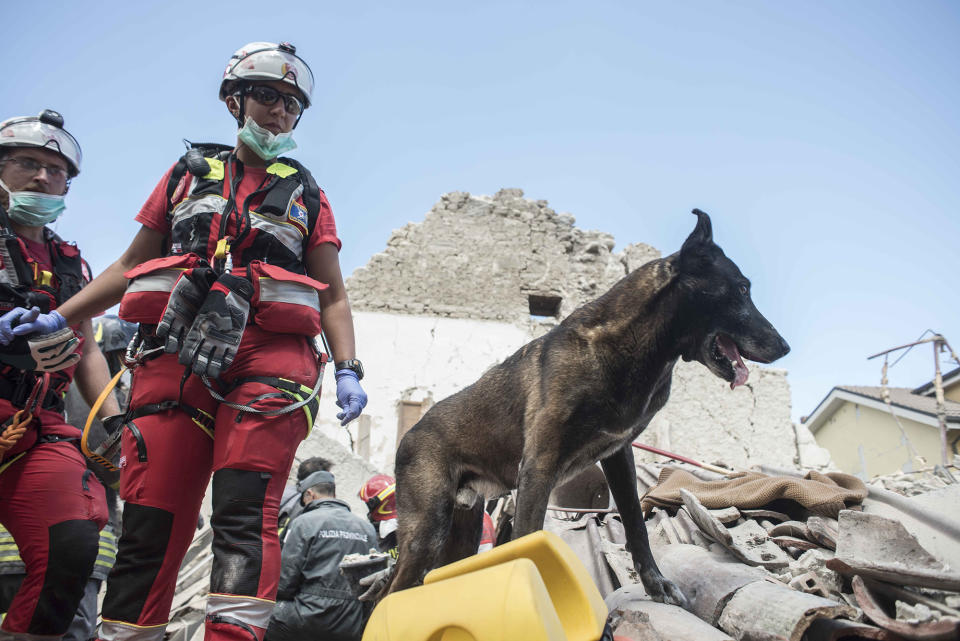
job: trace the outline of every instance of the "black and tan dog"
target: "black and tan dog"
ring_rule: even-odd
[[[748,372],[741,357],[766,364],[785,355],[790,347],[751,302],[749,281],[713,241],[709,215],[694,209],[699,222],[678,253],[646,264],[628,275],[599,298],[578,308],[549,333],[527,344],[472,385],[436,404],[403,438],[396,457],[399,556],[387,593],[413,586],[432,568],[475,552],[480,531],[479,497],[501,494],[505,489],[518,488],[513,536],[517,538],[542,528],[551,488],[599,461],[623,520],[628,545],[645,589],[655,600],[684,605],[684,596],[659,570],[651,553],[639,503],[631,443],[668,399],[676,359],[697,360],[734,387],[747,381]]]

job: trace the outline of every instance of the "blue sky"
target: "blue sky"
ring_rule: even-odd
[[[137,228],[132,218],[162,173],[182,153],[181,139],[232,142],[236,129],[216,95],[222,69],[233,50],[253,40],[291,40],[312,67],[318,82],[314,103],[294,134],[301,147],[292,154],[312,169],[332,202],[344,244],[340,259],[347,275],[384,247],[391,230],[421,219],[442,193],[459,190],[486,195],[511,186],[576,217],[578,226],[614,233],[618,248],[640,240],[671,254],[694,225],[688,210],[697,206],[712,214],[715,239],[753,281],[754,300],[794,348],[779,364],[790,371],[794,417],[809,413],[834,384],[879,384],[880,367],[868,354],[913,340],[929,327],[941,332],[960,350],[960,250],[960,130],[960,3],[850,2],[592,2],[224,3],[140,2],[12,3],[5,6],[3,118],[57,108],[85,151],[83,174],[74,182],[58,232],[77,241],[97,272],[118,256]],[[913,352],[891,371],[891,385],[916,386],[932,377],[931,348]]]

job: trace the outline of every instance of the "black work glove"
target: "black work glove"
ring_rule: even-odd
[[[189,330],[184,339],[179,355],[179,363],[190,367],[195,374],[216,378],[230,367],[236,355],[250,311],[250,302],[254,292],[252,283],[248,279],[232,274],[224,274],[212,285]]]
[[[164,352],[169,353],[178,353],[183,345],[185,336],[194,322],[197,312],[204,301],[210,288],[216,280],[216,273],[210,267],[198,267],[185,271],[174,286],[161,319],[156,329],[156,336],[164,342]]]

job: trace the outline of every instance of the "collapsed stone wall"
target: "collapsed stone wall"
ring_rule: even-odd
[[[545,201],[526,200],[521,189],[503,189],[492,197],[455,192],[444,195],[420,223],[411,223],[393,233],[384,252],[374,255],[366,266],[357,269],[347,281],[352,308],[359,310],[395,312],[447,317],[522,322],[529,320],[529,295],[560,298],[558,317],[564,317],[581,304],[598,296],[634,268],[661,255],[655,248],[642,244],[632,245],[618,255],[612,252],[616,241],[609,233],[576,229],[572,215],[556,213]]]
[[[375,255],[346,281],[352,307],[381,334],[396,332],[384,327],[382,319],[364,317],[365,311],[430,317],[452,325],[445,333],[456,337],[477,328],[457,329],[464,319],[498,321],[524,328],[530,339],[545,331],[579,305],[598,296],[628,272],[661,255],[657,249],[639,242],[614,254],[614,238],[606,233],[575,228],[573,215],[558,214],[543,201],[527,200],[520,189],[504,189],[492,197],[456,192],[444,195],[420,223],[413,223],[393,232],[384,252]],[[649,427],[641,440],[685,455],[738,468],[761,464],[789,468],[805,465],[820,467],[830,463],[804,426],[795,426],[790,419],[790,393],[785,370],[751,365],[749,383],[733,391],[699,363],[680,363],[675,370],[671,399]],[[447,356],[435,354],[440,345],[421,336],[404,336],[401,341],[419,352],[431,353],[430,367],[419,377],[412,356],[403,370],[391,369],[390,379],[377,382],[377,368],[369,368],[368,382],[380,397],[380,405],[392,406],[410,382],[394,380],[402,370],[437,401],[452,392],[438,382],[482,365],[473,356],[465,369],[460,348],[449,344]],[[373,423],[389,431],[372,439],[381,455],[378,466],[392,468],[396,415],[372,416]],[[530,322],[530,295],[560,298],[556,318]],[[509,356],[517,346],[504,344],[502,352],[484,367]],[[362,359],[364,350],[364,322],[357,327]],[[637,451],[640,461],[654,456]],[[381,344],[379,335],[365,344]]]

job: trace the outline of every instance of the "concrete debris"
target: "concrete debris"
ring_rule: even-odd
[[[826,619],[822,618],[813,621],[807,630],[805,637],[805,641],[840,641],[846,639],[852,640],[859,639],[875,639],[881,641],[900,641],[900,637],[888,631],[867,624],[841,619]]]
[[[855,610],[846,604],[795,590],[776,582],[758,581],[739,589],[725,607],[719,621],[719,627],[739,639],[743,638],[747,632],[756,630],[781,636],[792,641],[799,641],[810,624],[818,618],[852,617],[856,615]]]
[[[723,524],[735,523],[740,518],[741,514],[739,510],[735,507],[731,506],[723,509],[714,509],[708,510],[711,515]]]
[[[729,635],[706,623],[694,615],[679,607],[636,598],[618,591],[605,600],[615,622],[620,616],[620,622],[611,625],[614,634],[625,636],[631,639],[635,638],[627,628],[620,627],[625,623],[631,624],[635,617],[639,618],[657,633],[660,638],[671,641],[734,641]],[[642,639],[653,637],[638,637]]]
[[[728,600],[737,590],[750,583],[766,580],[769,575],[760,568],[750,567],[738,562],[725,552],[713,553],[695,546],[685,545],[673,545],[660,550],[657,559],[658,564],[664,575],[675,583],[689,600],[693,613],[705,621],[716,625]]]
[[[786,521],[776,525],[768,533],[773,537],[787,536],[804,539],[808,539],[809,535],[806,524],[799,521]]]
[[[732,509],[706,509],[693,494],[682,490],[683,504],[672,516],[665,508],[653,508],[647,524],[658,566],[688,597],[692,614],[736,641],[783,639],[794,641],[838,641],[844,639],[960,639],[960,628],[952,627],[959,618],[960,596],[924,574],[951,572],[939,559],[925,551],[897,520],[879,517],[869,511],[843,510],[839,520],[806,514],[803,509],[789,509],[790,515],[770,507],[754,510],[738,510],[740,517],[734,520]],[[845,550],[853,550],[856,562],[870,561],[898,572],[913,572],[922,587],[908,588],[856,576],[852,579],[863,587],[865,580],[882,600],[866,601],[860,593],[852,594],[850,578],[832,568],[850,558]],[[645,627],[637,624],[634,638],[625,626],[619,634],[628,639],[668,638],[687,639],[671,632],[649,612],[649,601],[641,585],[623,584],[606,598],[618,597],[617,607],[642,613]],[[608,567],[631,563],[625,551],[619,559],[608,550],[604,554]],[[757,558],[764,545],[777,545],[778,560]],[[659,478],[656,467],[645,463],[639,480]],[[898,601],[899,617],[895,617],[892,608]],[[600,525],[601,539],[606,528]]]
[[[960,574],[936,558],[921,546],[916,537],[909,533],[900,522],[875,515],[847,510],[840,512],[837,556],[826,564],[832,569],[846,575],[862,575],[902,585],[912,585],[960,591]]]
[[[818,548],[818,544],[807,540],[788,536],[782,536],[778,537],[771,537],[771,540],[785,550],[796,550],[805,551]]]
[[[896,612],[896,619],[910,623],[924,623],[938,620],[943,616],[938,610],[932,609],[922,603],[918,603],[913,605],[898,600],[895,604]]]
[[[899,620],[886,613],[881,605],[858,575],[852,579],[852,585],[857,602],[864,612],[874,623],[888,630],[905,638],[920,641],[956,641],[960,636],[960,618],[952,617],[942,617],[937,620],[924,622]]]
[[[750,519],[756,519],[760,520],[765,519],[774,521],[778,523],[787,522],[791,520],[787,514],[773,510],[763,509],[742,509],[740,511],[743,516]]]
[[[826,517],[813,516],[808,519],[806,524],[808,533],[808,538],[822,546],[832,550],[836,550],[838,533],[839,528],[837,520]]]
[[[711,515],[693,494],[682,488],[680,492],[686,509],[690,516],[705,534],[728,549],[738,560],[753,566],[761,566],[769,569],[787,567],[791,559],[776,544],[772,542],[764,529],[754,521],[749,520],[740,525],[728,529]]]

